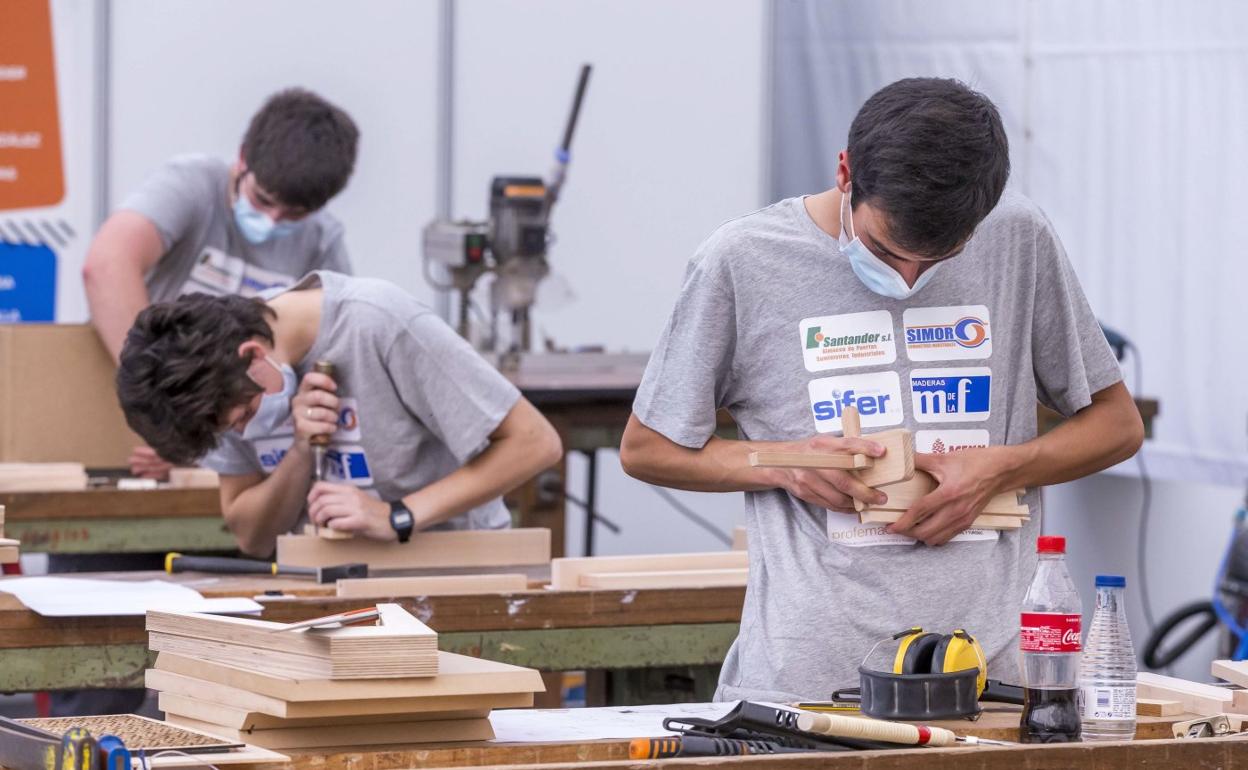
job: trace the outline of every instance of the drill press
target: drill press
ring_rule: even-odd
[[[496,276],[491,288],[491,305],[495,313],[502,309],[510,314],[512,329],[509,353],[516,354],[530,349],[532,333],[529,312],[535,301],[538,284],[550,273],[547,257],[551,211],[566,178],[571,142],[592,67],[586,63],[581,69],[571,110],[560,145],[555,154],[556,162],[548,182],[539,177],[521,176],[495,176],[490,187],[489,220],[485,222],[436,220],[424,229],[425,278],[437,289],[458,291],[460,297],[458,331],[465,339],[470,335],[469,317],[470,295],[478,280],[488,272]],[[449,285],[436,280],[428,270],[430,262],[440,263],[450,275]],[[488,347],[492,350],[497,342],[491,338]]]

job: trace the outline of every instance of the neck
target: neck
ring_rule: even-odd
[[[822,230],[833,238],[839,237],[841,230],[840,214],[843,194],[839,189],[834,187],[821,193],[809,196],[804,201],[806,210],[814,223]]]
[[[304,359],[313,346],[319,331],[321,317],[322,291],[319,287],[305,290],[285,292],[266,303],[276,312],[276,317],[271,323],[274,336],[274,356],[281,362],[294,366]]]

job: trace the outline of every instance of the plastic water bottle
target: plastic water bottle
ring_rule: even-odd
[[[1033,579],[1024,599],[1020,621],[1020,646],[1022,653],[1024,709],[1020,725],[1020,741],[1026,743],[1055,743],[1072,742],[1080,740],[1081,724],[1078,702],[1078,676],[1081,645],[1081,602],[1065,563],[1065,538],[1058,536],[1040,536],[1037,545],[1039,559]]]
[[[1080,677],[1080,691],[1083,740],[1088,741],[1132,740],[1136,729],[1136,659],[1123,606],[1124,577],[1114,575],[1097,575],[1096,580],[1096,607],[1084,652]]]

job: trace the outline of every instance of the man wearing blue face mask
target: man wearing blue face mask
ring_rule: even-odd
[[[627,472],[650,483],[701,491],[744,491],[751,568],[740,633],[725,662],[717,698],[786,701],[821,698],[858,682],[857,666],[875,643],[905,625],[973,628],[987,653],[991,676],[1017,682],[1018,607],[1033,569],[1042,511],[1038,488],[1100,471],[1135,454],[1143,438],[1142,422],[1051,224],[1033,203],[1007,188],[1008,144],[997,110],[988,99],[955,81],[918,77],[893,83],[872,96],[857,113],[836,169],[836,187],[815,195],[789,199],[722,225],[694,254],[680,297],[647,368],[620,451]],[[893,426],[914,430],[917,465],[940,483],[891,526],[859,524],[852,502],[883,503],[887,495],[840,471],[753,468],[746,459],[755,449],[881,454],[868,432]],[[972,521],[996,493],[1024,487],[1033,518],[1020,530],[1001,532],[971,529]],[[1069,417],[1058,429],[1037,438],[1037,400]],[[841,438],[843,413],[854,405],[868,434],[862,440]],[[727,408],[739,427],[740,441],[715,437],[717,408]]]
[[[322,208],[345,187],[354,167],[359,132],[349,115],[312,92],[293,88],[273,95],[252,118],[234,164],[206,155],[183,155],[170,160],[124,201],[99,230],[88,251],[83,272],[92,321],[113,358],[118,358],[126,331],[144,306],[194,292],[253,296],[267,289],[288,286],[312,270],[323,269],[351,273],[341,224]],[[160,477],[169,467],[148,448],[138,448],[130,461],[135,475]]]

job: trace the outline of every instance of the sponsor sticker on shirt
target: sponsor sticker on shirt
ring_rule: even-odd
[[[920,453],[939,454],[951,453],[965,449],[988,447],[990,439],[989,431],[982,429],[969,429],[967,430],[927,430],[917,431],[914,435],[915,451]]]
[[[842,315],[808,318],[798,322],[805,366],[808,371],[814,372],[893,363],[897,356],[891,312],[883,310]]]
[[[283,288],[294,284],[295,278],[286,274],[252,265],[239,257],[233,256],[213,247],[204,247],[181,291],[182,295],[198,292],[219,296],[234,294],[250,298],[272,288]]]
[[[906,309],[903,314],[904,343],[907,356],[913,361],[988,359],[991,355],[992,349],[988,308],[982,305]]]
[[[915,545],[918,541],[904,535],[887,533],[885,528],[889,525],[878,523],[861,523],[857,513],[845,513],[828,510],[826,514],[826,533],[830,544],[848,547],[897,546]],[[999,537],[999,532],[994,530],[968,529],[953,537],[950,542],[996,541]]]
[[[899,376],[895,371],[880,372],[820,378],[809,382],[808,389],[816,430],[821,433],[838,432],[842,430],[842,416],[846,407],[853,406],[857,408],[864,428],[899,425],[904,419]]]
[[[963,368],[916,369],[910,373],[910,387],[914,420],[921,423],[986,421],[989,417],[991,398],[991,369],[987,367],[967,367]]]

